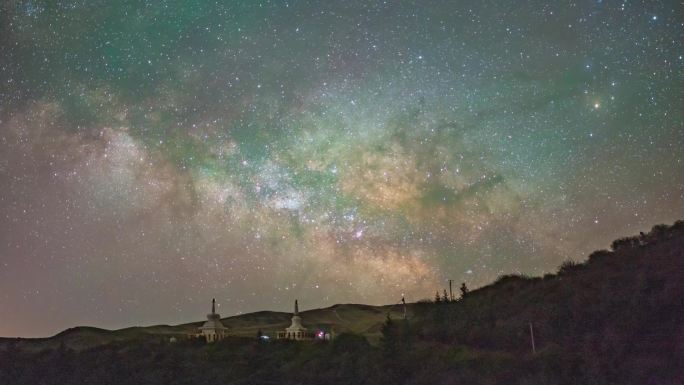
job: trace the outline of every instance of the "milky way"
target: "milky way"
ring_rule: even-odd
[[[565,259],[582,260],[593,250],[607,247],[612,239],[684,217],[684,7],[681,2],[583,1],[578,3],[417,1],[254,1],[213,3],[198,1],[13,1],[0,6],[0,335],[45,336],[77,324],[109,328],[200,320],[215,296],[224,316],[263,309],[288,310],[296,297],[304,309],[346,302],[384,304],[430,297],[450,279],[476,287],[510,273],[538,275],[553,271]]]

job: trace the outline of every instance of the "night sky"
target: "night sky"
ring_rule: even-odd
[[[538,1],[168,1],[8,1],[0,6],[0,336],[46,336],[75,325],[89,325],[108,328],[202,320],[215,296],[222,316],[267,309],[289,311],[296,297],[302,309],[345,303],[386,304],[432,297],[450,278],[474,288],[511,273],[538,275],[554,271],[564,259],[582,260],[593,250],[607,248],[613,239],[684,218],[684,4],[679,1],[586,1],[549,3]]]

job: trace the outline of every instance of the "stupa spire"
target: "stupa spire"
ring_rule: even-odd
[[[294,313],[291,319],[291,325],[283,331],[277,333],[277,338],[281,339],[304,340],[310,339],[314,339],[315,337],[314,333],[308,331],[302,324],[302,319],[299,314],[298,300],[295,300],[294,305]]]
[[[207,342],[213,342],[224,338],[226,334],[226,327],[224,327],[220,320],[220,314],[216,314],[216,303],[215,298],[212,298],[211,314],[207,314],[207,321],[199,329],[201,333],[200,335],[205,338]]]

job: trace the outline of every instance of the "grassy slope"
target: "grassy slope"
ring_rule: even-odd
[[[144,327],[132,327],[116,330],[109,330],[91,327],[73,327],[48,338],[0,338],[0,348],[10,342],[21,349],[36,351],[49,348],[57,348],[61,344],[72,349],[83,349],[118,341],[167,338],[171,336],[182,338],[189,334],[196,333],[198,327],[202,325],[203,321],[173,326],[159,325]],[[388,312],[395,318],[401,317],[399,306],[375,306],[356,304],[339,304],[331,307],[311,310],[301,312],[303,323],[308,329],[314,330],[318,328],[333,329],[336,333],[349,332],[364,335],[372,341],[378,341],[380,334],[380,328]],[[268,335],[272,335],[290,325],[291,313],[264,311],[222,318],[223,325],[228,327],[231,335],[242,337],[254,337],[259,330]]]

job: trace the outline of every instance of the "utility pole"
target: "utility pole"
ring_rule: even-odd
[[[529,325],[531,340],[532,350],[533,354],[536,354],[535,340],[534,337],[533,326],[531,322],[530,321]]]
[[[406,305],[405,298],[403,295],[401,300],[403,307],[403,319],[406,320],[407,318],[407,309]]]
[[[450,301],[454,301],[453,293],[452,288],[452,284],[453,280],[451,279],[447,280],[449,281],[449,289],[450,297]]]

